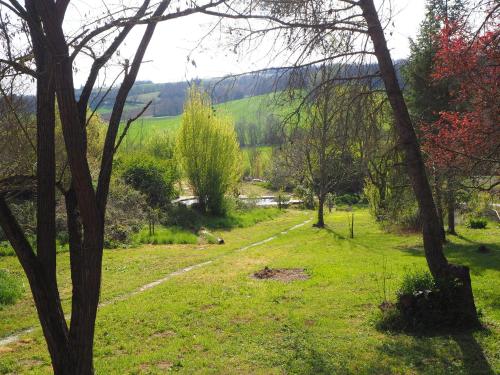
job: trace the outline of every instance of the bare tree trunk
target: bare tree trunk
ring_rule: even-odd
[[[452,188],[448,186],[447,197],[446,196],[447,209],[448,233],[452,235],[456,235],[455,220],[455,211],[456,203],[455,194]]]
[[[318,213],[318,219],[316,225],[315,223],[315,227],[322,228],[326,227],[325,226],[324,219],[324,209],[325,195],[323,194],[319,194],[318,198],[319,202]]]
[[[436,201],[437,211],[440,224],[441,238],[443,243],[446,243],[446,233],[444,229],[444,220],[443,199],[441,185],[441,181],[437,174],[435,172],[434,174],[434,186]]]
[[[449,264],[444,254],[442,245],[439,219],[432,195],[432,191],[427,178],[424,163],[422,159],[420,148],[398,80],[384,34],[373,0],[360,0],[358,4],[361,8],[368,27],[368,33],[373,43],[381,74],[396,122],[396,128],[401,146],[405,153],[406,165],[419,206],[423,221],[423,239],[426,259],[431,272],[437,280],[460,280],[462,285],[456,304],[463,314],[464,321],[477,325],[478,319],[472,291],[469,268],[464,266],[457,266]]]

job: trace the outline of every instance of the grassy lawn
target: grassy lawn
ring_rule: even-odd
[[[406,269],[426,268],[419,236],[387,234],[381,231],[364,210],[355,211],[355,239],[348,239],[348,213],[336,212],[327,217],[328,230],[317,230],[308,225],[278,236],[275,240],[241,251],[234,251],[245,245],[267,238],[309,218],[314,213],[291,210],[277,218],[246,228],[239,228],[223,233],[227,245],[152,246],[135,249],[106,252],[102,301],[162,277],[173,270],[209,259],[215,260],[211,264],[176,277],[156,287],[100,309],[98,316],[95,351],[96,374],[162,374],[172,370],[187,374],[492,374],[500,372],[500,231],[494,227],[484,230],[470,230],[459,226],[460,237],[453,237],[446,250],[451,261],[470,265],[476,301],[488,329],[480,332],[418,337],[377,331],[375,321],[378,314],[377,307],[385,293],[391,298]],[[49,360],[40,330],[28,335],[26,340],[0,349],[0,373],[50,374]],[[35,318],[28,294],[14,306],[0,311],[0,336],[34,323]],[[309,276],[309,280],[286,283],[253,279],[250,275],[266,266],[280,268],[304,268]],[[60,278],[64,301],[68,306],[69,286],[67,265],[62,265]],[[0,259],[0,267],[20,272],[13,258]],[[489,254],[477,253],[478,244],[484,244],[492,250]],[[60,254],[58,260],[67,264],[67,254]]]

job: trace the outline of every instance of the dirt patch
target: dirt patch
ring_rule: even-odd
[[[18,362],[22,365],[22,366],[31,368],[36,367],[38,367],[44,364],[44,361],[39,360],[35,359],[25,359]]]
[[[153,338],[167,338],[175,336],[176,334],[175,332],[170,330],[165,330],[167,331],[163,331],[157,332],[150,336]]]
[[[170,370],[173,366],[174,365],[173,362],[167,361],[163,361],[156,364],[156,367],[161,370]]]
[[[309,275],[306,274],[304,269],[297,268],[293,269],[273,269],[266,267],[265,268],[253,274],[253,277],[257,279],[268,279],[277,280],[285,282],[288,282],[300,280],[305,280],[309,279]]]

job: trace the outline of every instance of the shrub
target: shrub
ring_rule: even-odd
[[[106,213],[105,230],[105,248],[114,248],[130,242],[130,235],[137,232],[142,228],[146,221],[147,206],[146,201],[146,197],[141,193],[135,190],[120,179],[113,179],[111,185]]]
[[[461,286],[458,280],[450,279],[434,280],[430,273],[425,271],[408,272],[404,277],[403,281],[397,293],[397,304],[384,303],[380,306],[382,311],[382,317],[377,324],[379,328],[393,330],[425,331],[429,330],[453,328],[467,328],[473,326],[478,322],[465,320],[460,308]]]
[[[467,226],[472,229],[486,229],[488,223],[486,219],[480,218],[470,218],[468,223]]]
[[[315,202],[314,191],[310,188],[300,185],[295,188],[294,193],[295,196],[303,201],[303,204],[304,208],[309,209],[314,209],[315,207]]]
[[[289,198],[287,195],[286,196],[283,189],[278,190],[278,194],[276,196],[277,205],[280,210],[288,206]]]
[[[22,294],[23,290],[21,285],[17,278],[16,278],[5,270],[0,270],[0,306],[14,304],[19,298]]]
[[[433,278],[431,274],[427,271],[413,271],[405,274],[401,285],[397,292],[397,296],[412,294],[417,291],[431,290],[435,288],[435,283]]]
[[[356,194],[351,194],[347,193],[349,194],[344,194],[339,196],[335,198],[335,204],[340,205],[347,205],[351,206],[356,204],[360,201],[360,197]]]
[[[166,161],[147,155],[139,155],[131,157],[123,158],[119,165],[123,180],[134,189],[145,195],[148,205],[154,208],[163,207],[170,204],[170,200],[174,198],[177,194],[175,187],[178,177],[178,173],[174,163],[171,161]]]

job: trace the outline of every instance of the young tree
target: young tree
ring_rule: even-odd
[[[297,180],[312,188],[318,200],[318,219],[315,227],[324,228],[324,207],[326,195],[351,179],[355,172],[353,146],[355,121],[353,114],[353,110],[356,92],[353,87],[330,84],[335,74],[334,67],[325,65],[320,68],[313,79],[316,89],[298,114],[298,124],[291,129],[290,143],[286,149]]]
[[[241,157],[237,138],[232,120],[223,114],[216,114],[213,110],[208,96],[197,88],[193,87],[189,91],[180,129],[178,134],[177,147],[181,163],[191,186],[198,198],[200,209],[204,212],[208,210],[217,215],[224,213],[223,200],[225,194],[238,183],[241,173]]]
[[[36,88],[36,176],[28,176],[31,181],[35,177],[37,193],[37,231],[36,248],[30,244],[10,208],[7,197],[8,189],[0,191],[0,225],[15,251],[28,279],[51,358],[54,374],[88,375],[93,373],[93,343],[97,308],[100,294],[105,217],[114,155],[122,137],[118,137],[125,101],[135,81],[148,45],[159,21],[185,16],[221,4],[216,1],[189,8],[168,10],[171,2],[167,0],[153,3],[148,0],[133,3],[128,7],[125,1],[97,16],[97,20],[81,19],[86,26],[67,36],[64,20],[71,0],[26,0],[23,5],[17,0],[0,1],[1,22],[0,39],[1,44],[0,69],[3,84],[4,77],[19,76],[32,79]],[[123,81],[119,87],[107,130],[101,157],[98,181],[94,183],[87,155],[88,147],[88,121],[87,110],[91,94],[100,72],[115,54],[133,28],[138,22],[146,25],[133,59],[124,64]],[[56,275],[56,227],[55,223],[56,185],[65,197],[69,238],[72,285],[72,300],[71,317],[69,327],[61,304]],[[70,174],[70,185],[65,189],[59,185],[56,173],[56,97]],[[74,81],[75,63],[83,52],[94,59],[80,96],[76,99]]]

